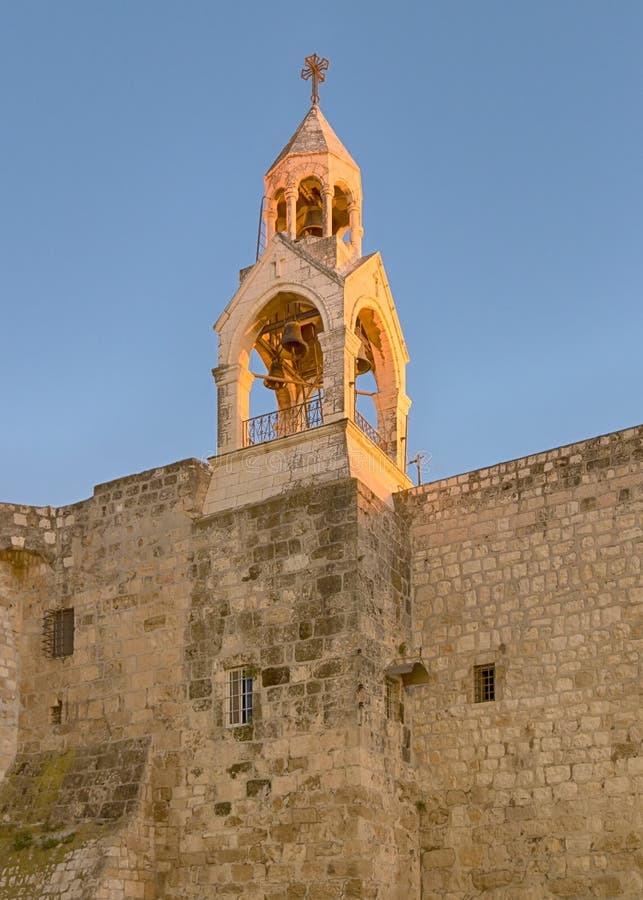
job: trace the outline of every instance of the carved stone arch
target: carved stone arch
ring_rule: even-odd
[[[255,441],[249,440],[250,400],[251,391],[257,377],[274,392],[280,423],[288,418],[284,410],[290,410],[302,403],[308,403],[315,392],[320,393],[323,376],[323,350],[317,336],[329,328],[329,313],[321,298],[305,286],[281,282],[263,293],[244,309],[242,299],[238,311],[238,318],[231,335],[221,342],[220,364],[214,372],[218,393],[219,452],[224,453],[239,449]],[[280,349],[286,324],[292,320],[301,328],[305,351],[300,359],[293,360],[289,354]],[[257,351],[266,370],[265,374],[250,371],[252,349]]]
[[[266,208],[266,217],[268,224],[268,238],[277,233],[287,233],[287,203],[286,199],[285,186],[278,186],[271,195],[267,197]]]
[[[349,185],[347,181],[340,178],[334,180],[332,195],[332,203],[331,228],[332,234],[336,234],[344,241],[350,234],[350,217],[351,211],[355,206],[359,207],[359,198],[356,197],[354,191]]]
[[[349,203],[360,203],[360,199],[354,187],[351,187],[347,179],[339,177],[334,179],[333,185],[333,189],[338,188],[343,191],[346,195]]]
[[[388,454],[404,471],[406,458],[407,415],[410,404],[405,392],[405,367],[407,360],[406,350],[399,337],[399,330],[388,309],[375,298],[364,295],[356,301],[349,319],[351,329],[365,343],[366,353],[373,366],[373,374],[378,388],[373,400],[377,416],[377,430]]]
[[[376,299],[368,296],[362,296],[356,302],[350,315],[349,319],[351,330],[357,333],[360,323],[364,329],[374,352],[376,365],[376,380],[378,367],[380,372],[380,376],[384,376],[384,369],[390,369],[386,378],[386,387],[401,390],[405,390],[405,380],[404,367],[406,360],[406,355],[397,338],[396,331],[386,311]],[[392,373],[393,379],[389,378]]]
[[[40,546],[37,542],[27,537],[22,547],[17,547],[6,543],[0,544],[0,562],[10,567],[16,577],[20,577],[28,571],[33,571],[35,566],[40,566],[45,563],[51,569],[53,562],[54,554]]]
[[[322,321],[323,331],[327,331],[331,327],[329,314],[324,302],[320,296],[304,285],[281,281],[278,285],[272,287],[259,296],[246,311],[244,317],[240,319],[228,342],[228,348],[224,358],[219,360],[219,365],[241,365],[247,367],[250,354],[260,330],[259,317],[262,311],[268,307],[272,300],[281,293],[298,295],[315,307]]]

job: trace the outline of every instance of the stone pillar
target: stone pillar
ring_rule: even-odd
[[[354,249],[358,257],[361,257],[362,249],[362,243],[363,229],[361,225],[361,213],[360,206],[356,203],[351,203],[348,210],[349,214],[349,223],[350,229],[351,245]]]
[[[218,428],[217,443],[219,455],[243,448],[243,424],[249,417],[249,397],[254,378],[247,369],[239,364],[233,364],[216,367],[212,371],[217,387],[217,416]]]
[[[333,195],[334,193],[332,187],[325,186],[323,189],[323,237],[327,237],[332,236],[332,207]]]
[[[375,395],[374,400],[378,417],[378,431],[385,442],[388,454],[402,471],[406,471],[407,439],[407,420],[411,402],[406,394],[393,386],[388,389],[381,390]]]
[[[287,207],[287,232],[292,241],[296,239],[296,207],[298,195],[298,191],[296,187],[289,186],[285,191],[285,195]]]
[[[355,392],[355,362],[360,343],[359,338],[344,325],[330,331],[319,333],[318,338],[323,354],[324,391],[323,414],[325,424],[354,416]]]

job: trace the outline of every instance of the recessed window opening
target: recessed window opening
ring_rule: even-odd
[[[404,708],[402,700],[401,682],[388,677],[385,682],[385,710],[387,719],[400,722],[404,722]]]
[[[253,677],[249,669],[242,667],[228,670],[227,679],[226,719],[228,726],[238,726],[247,724],[252,721],[253,709]]]
[[[488,664],[474,667],[474,703],[495,701],[495,664]]]
[[[52,725],[58,725],[62,723],[62,700],[58,700],[58,701],[54,706],[50,707],[50,721]]]
[[[53,657],[64,657],[73,654],[74,648],[74,633],[75,629],[74,612],[73,607],[55,611],[54,620],[53,643]]]
[[[75,624],[73,607],[64,609],[50,610],[45,614],[43,622],[43,646],[47,655],[53,658],[62,658],[72,655],[74,651],[74,642]]]

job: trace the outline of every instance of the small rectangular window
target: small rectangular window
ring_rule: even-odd
[[[495,664],[489,664],[474,667],[474,703],[495,701]]]
[[[55,706],[50,707],[50,722],[54,725],[58,725],[62,723],[62,702],[60,699]]]
[[[60,658],[72,655],[74,651],[74,634],[75,628],[73,607],[64,609],[51,610],[45,614],[43,625],[43,643],[46,654],[54,658]]]
[[[385,682],[385,702],[386,716],[389,720],[404,722],[404,709],[402,701],[401,686],[400,682],[388,677]]]
[[[227,674],[227,726],[237,726],[247,724],[252,720],[253,710],[253,677],[248,669],[242,667],[229,670]]]

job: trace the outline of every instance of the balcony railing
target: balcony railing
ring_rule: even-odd
[[[355,410],[355,424],[365,433],[368,438],[385,452],[386,452],[386,444],[385,442],[377,430],[373,427],[359,411]]]
[[[311,429],[323,425],[323,419],[320,397],[316,397],[310,401],[294,406],[251,418],[243,423],[244,429],[244,446],[252,446]]]

